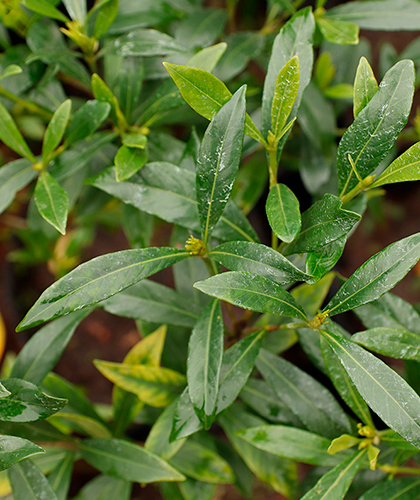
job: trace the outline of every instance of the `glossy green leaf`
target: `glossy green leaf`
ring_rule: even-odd
[[[64,135],[70,116],[72,103],[70,99],[65,101],[58,107],[49,123],[44,136],[42,150],[42,160],[44,164],[48,164],[48,159],[51,154],[59,145]]]
[[[419,159],[420,147],[420,143],[416,143],[390,164],[380,176],[376,180],[372,185],[372,188],[388,184],[391,184],[399,182],[403,182],[420,180],[420,163]]]
[[[18,462],[26,458],[46,452],[41,447],[25,439],[13,436],[0,436],[0,470],[4,470]]]
[[[0,398],[0,420],[8,422],[34,422],[45,418],[59,411],[66,404],[66,400],[57,398],[51,397],[44,393],[36,386],[29,382],[14,378],[1,381],[3,385],[12,395],[6,397]]]
[[[170,54],[183,53],[187,51],[186,47],[179,43],[175,39],[168,35],[159,31],[151,29],[136,29],[129,32],[116,39],[110,47],[116,54],[125,57],[156,56],[161,56]]]
[[[271,129],[276,139],[279,139],[296,100],[299,88],[299,60],[298,56],[293,56],[284,66],[280,71],[275,82],[271,113]]]
[[[127,180],[145,165],[147,160],[147,153],[145,149],[133,148],[123,145],[119,149],[115,157],[115,167],[116,181],[121,182]]]
[[[163,481],[181,481],[186,478],[165,461],[156,455],[144,448],[126,441],[115,439],[88,439],[82,441],[80,445],[80,451],[83,458],[90,464],[105,474],[114,477],[128,481],[143,483],[147,483]]]
[[[345,282],[324,309],[329,311],[329,315],[335,315],[360,306],[376,299],[395,286],[409,271],[417,262],[420,258],[420,232],[390,245],[372,257],[353,273],[351,277]]]
[[[308,464],[326,466],[334,466],[349,455],[347,452],[341,452],[335,455],[328,454],[328,449],[331,443],[330,440],[316,434],[303,430],[294,428],[289,426],[275,425],[262,425],[262,426],[247,428],[235,433],[242,439],[259,449],[274,455],[287,458]]]
[[[69,206],[69,198],[67,193],[54,178],[46,171],[42,171],[39,177],[35,189],[35,202],[41,216],[58,231],[62,234],[66,234],[66,229]]]
[[[343,21],[336,21],[321,17],[317,19],[317,24],[325,40],[328,42],[341,45],[355,44],[359,44],[359,26],[355,23]]]
[[[122,141],[125,146],[132,148],[136,148],[143,149],[146,147],[147,141],[147,136],[146,136],[142,134],[132,133],[127,133],[129,134],[124,134],[122,137]]]
[[[75,112],[69,125],[66,133],[64,145],[67,147],[80,140],[88,137],[93,134],[109,115],[111,108],[108,102],[102,102],[95,100],[90,100],[85,103]]]
[[[192,49],[196,47],[206,47],[212,44],[222,35],[228,16],[227,10],[222,9],[206,8],[188,14],[186,18],[181,21],[177,26],[175,32],[175,37],[179,42]]]
[[[341,434],[351,432],[349,419],[331,393],[315,379],[289,362],[262,349],[256,363],[257,368],[280,399],[295,415],[309,431],[332,438],[336,437]]]
[[[361,57],[357,70],[354,83],[353,106],[353,113],[355,118],[366,107],[378,90],[378,85],[372,69],[365,57]]]
[[[232,96],[231,92],[227,88],[224,83],[207,71],[200,69],[186,66],[164,63],[165,67],[168,71],[179,89],[184,100],[199,114],[210,120]],[[259,142],[265,143],[259,131],[248,115],[246,114],[245,133]]]
[[[320,279],[329,271],[333,268],[340,258],[343,252],[348,237],[345,235],[336,240],[312,252],[308,252],[305,264],[306,266],[306,271],[309,275],[313,275],[313,280],[315,281]]]
[[[190,299],[182,296],[172,289],[150,280],[145,280],[135,285],[134,285],[103,302],[101,305],[105,310],[113,314],[158,323],[160,322],[170,324],[182,326],[193,327],[197,320],[201,309],[196,304],[191,303]]]
[[[276,184],[271,189],[266,202],[266,210],[269,223],[273,231],[279,239],[287,243],[292,242],[300,232],[301,226],[301,217],[298,200],[292,191],[285,184]]]
[[[96,100],[100,102],[104,102],[109,104],[111,108],[110,111],[110,116],[114,123],[118,124],[122,113],[117,100],[112,91],[100,77],[100,76],[95,73],[92,76],[91,82],[92,92]]]
[[[0,213],[2,213],[13,201],[17,192],[28,184],[37,176],[37,172],[31,167],[31,163],[26,159],[21,159],[19,160],[13,161],[0,168]]]
[[[97,420],[87,416],[78,414],[60,411],[49,418],[49,422],[58,427],[63,424],[77,432],[95,438],[110,438],[112,435],[108,428],[106,427]]]
[[[416,334],[400,329],[384,327],[375,328],[360,332],[352,336],[352,341],[357,343],[370,350],[389,357],[412,360],[416,361],[420,361],[420,336]]]
[[[196,174],[196,190],[200,220],[204,244],[206,244],[228,201],[238,170],[241,158],[245,119],[245,87],[241,87],[226,104],[222,106],[212,119],[204,135],[197,161]]]
[[[16,125],[16,124],[12,117],[5,107],[0,102],[0,140],[4,142],[9,147],[14,151],[31,162],[36,164],[37,160],[29,148]]]
[[[299,59],[300,77],[299,89],[294,106],[288,118],[289,123],[296,116],[303,93],[311,78],[313,59],[312,38],[315,27],[315,23],[313,15],[310,8],[305,8],[296,13],[282,28],[274,41],[266,78],[265,77],[262,102],[262,124],[264,133],[266,136],[271,125],[271,114],[276,83],[277,78],[280,71],[290,59],[297,55]]]
[[[393,146],[399,134],[406,124],[413,100],[414,82],[414,66],[412,61],[405,60],[399,62],[390,69],[383,78],[378,90],[366,106],[357,116],[354,122],[345,132],[340,142],[337,153],[337,163],[339,186],[339,192],[343,194],[355,187],[358,182],[349,158],[362,179],[372,173],[389,152]]]
[[[83,487],[75,498],[74,500],[129,500],[131,496],[131,492],[132,486],[130,482],[103,475],[99,475],[92,480]]]
[[[48,482],[55,494],[56,494],[57,500],[67,500],[73,469],[73,463],[75,459],[75,453],[71,451],[68,451],[65,457],[59,464],[51,473],[48,478]]]
[[[94,37],[97,39],[101,38],[108,30],[117,15],[118,11],[119,0],[111,0],[101,3],[105,4],[98,9],[95,24],[94,33]]]
[[[123,389],[129,392],[136,394],[141,401],[155,407],[163,407],[171,403],[175,397],[181,393],[185,385],[186,381],[185,377],[181,374],[172,370],[165,368],[143,365],[131,365],[95,360],[94,364],[104,376]]]
[[[190,399],[199,418],[205,429],[209,429],[215,417],[218,394],[219,380],[224,347],[224,328],[220,303],[218,300],[214,300],[205,307],[193,329],[189,342],[187,366],[187,376]]]
[[[2,427],[2,432],[15,435],[29,440],[45,443],[62,442],[72,439],[62,433],[46,421],[31,422],[25,423],[5,422],[3,421],[1,425]]]
[[[255,311],[268,313],[295,318],[305,321],[307,320],[306,316],[302,309],[292,296],[276,283],[257,275],[246,272],[227,272],[212,277],[204,281],[197,282],[194,286],[206,294],[226,301],[243,308]]]
[[[289,284],[298,281],[308,280],[312,278],[303,272],[281,254],[267,246],[255,243],[236,241],[231,241],[218,246],[208,254],[229,270],[236,271],[250,272],[271,280],[281,285]]]
[[[170,437],[170,441],[178,440],[182,438],[187,437],[202,429],[201,423],[196,414],[190,399],[188,386],[177,400],[176,407],[173,418],[173,423]]]
[[[52,370],[72,337],[75,330],[79,324],[91,311],[87,309],[80,312],[76,312],[63,318],[59,319],[44,327],[29,339],[19,353],[12,368],[10,376],[13,378],[20,378],[36,384],[40,383],[45,376]]]
[[[336,196],[329,194],[325,194],[323,198],[314,204],[302,214],[302,226],[301,231],[292,243],[286,246],[283,253],[287,255],[317,250],[337,240],[347,234],[352,228],[361,218],[360,214],[343,209],[341,200]]]
[[[416,500],[420,494],[420,479],[416,477],[398,477],[391,480],[381,482],[370,489],[361,496],[358,500]]]
[[[250,335],[237,342],[224,353],[222,366],[220,376],[220,385],[217,403],[217,414],[221,413],[233,403],[247,381],[253,369],[262,344],[265,332],[261,331]]]
[[[321,498],[327,500],[342,500],[346,494],[357,472],[361,466],[366,454],[366,449],[355,453],[321,477],[314,487],[302,497],[302,500],[317,500]]]
[[[56,282],[43,293],[18,327],[17,331],[34,326],[58,316],[62,316],[82,307],[88,307],[108,298],[135,283],[173,264],[190,256],[189,252],[166,247],[156,248],[138,249],[121,251],[101,256],[84,263]]]
[[[26,460],[16,464],[8,470],[9,479],[12,487],[14,500],[38,500],[42,498],[44,500],[57,500],[57,497],[51,488],[46,478],[30,460]]]
[[[58,10],[52,3],[47,0],[23,0],[22,3],[29,9],[37,13],[59,21],[66,22],[70,21],[68,17]]]
[[[390,428],[397,432],[413,445],[420,447],[420,422],[419,418],[420,398],[408,384],[394,371],[383,362],[354,343],[326,331],[320,331],[340,360],[353,382],[364,399],[372,409]]]

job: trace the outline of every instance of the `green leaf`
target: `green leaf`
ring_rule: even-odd
[[[313,280],[316,281],[320,279],[329,271],[333,268],[340,258],[343,252],[348,237],[344,234],[343,236],[332,242],[314,251],[308,253],[305,263],[306,267],[306,271],[308,274],[313,276]]]
[[[405,330],[393,328],[381,327],[371,329],[357,333],[352,336],[352,341],[357,343],[370,350],[389,357],[409,360],[420,361],[420,336]]]
[[[415,500],[420,494],[420,479],[417,477],[398,477],[391,480],[383,481],[367,491],[358,500]]]
[[[243,339],[237,342],[224,353],[222,366],[220,376],[220,385],[217,403],[217,414],[221,413],[233,403],[246,383],[253,369],[263,341],[265,331],[261,331],[247,336]]]
[[[123,35],[115,40],[108,49],[123,57],[162,56],[170,54],[184,53],[187,52],[186,47],[178,42],[170,36],[157,30],[149,29],[137,29]]]
[[[86,3],[84,0],[62,0],[68,12],[72,19],[78,21],[82,24],[84,23],[87,14]]]
[[[383,362],[354,343],[326,331],[320,331],[340,360],[361,395],[375,413],[392,429],[404,437],[407,441],[416,446],[420,447],[420,398],[408,384],[394,371]]]
[[[102,2],[103,6],[98,9],[95,24],[94,33],[94,37],[99,40],[108,30],[117,15],[118,11],[119,0],[110,0]]]
[[[273,231],[279,239],[287,243],[292,242],[300,232],[301,228],[301,217],[298,200],[294,194],[288,187],[283,184],[276,184],[271,189],[266,202],[266,210],[269,223]]]
[[[12,488],[14,500],[38,500],[42,498],[44,500],[57,500],[57,497],[51,488],[46,478],[30,460],[26,460],[16,464],[8,471],[10,481]]]
[[[229,270],[248,272],[258,275],[276,282],[280,285],[284,285],[293,283],[297,281],[309,280],[311,277],[303,272],[281,254],[267,246],[255,243],[236,241],[231,241],[218,246],[209,252],[209,255]]]
[[[293,109],[289,115],[288,122],[296,117],[302,96],[305,89],[309,83],[312,72],[313,59],[312,38],[315,27],[315,23],[313,15],[310,8],[304,8],[298,12],[284,25],[275,39],[264,84],[262,103],[262,125],[265,136],[271,125],[271,114],[276,83],[277,77],[280,71],[290,59],[297,55],[299,59],[300,77],[300,83],[298,92]]]
[[[64,407],[67,401],[63,399],[51,397],[41,391],[38,387],[31,383],[14,378],[1,381],[3,385],[12,395],[6,397],[0,398],[0,420],[8,422],[33,422],[44,419],[57,412]]]
[[[186,475],[200,481],[217,484],[228,484],[234,482],[233,472],[229,464],[213,451],[195,442],[187,441],[173,457],[169,461],[172,466]]]
[[[361,466],[366,454],[366,449],[355,453],[340,464],[335,467],[323,476],[321,478],[312,489],[303,496],[301,500],[317,500],[321,498],[327,500],[342,500],[346,494],[357,472]]]
[[[33,423],[24,423],[2,422],[2,432],[15,435],[29,440],[46,443],[55,442],[62,442],[70,440],[72,439],[62,433],[46,421],[40,421]]]
[[[329,87],[324,90],[324,95],[331,99],[353,99],[353,87],[351,84],[343,83],[341,84],[333,85]]]
[[[336,437],[341,434],[351,432],[349,419],[330,392],[316,380],[289,362],[262,349],[256,363],[257,368],[280,399],[295,415],[309,431],[332,438]]]
[[[165,461],[156,455],[141,447],[123,440],[113,439],[87,439],[80,442],[80,451],[83,459],[103,473],[107,475],[128,481],[143,483],[147,483],[163,481],[182,481],[186,478]]]
[[[97,420],[90,417],[73,413],[64,412],[59,412],[49,418],[49,422],[58,427],[63,424],[76,432],[96,438],[109,438],[112,436],[108,428],[106,427]]]
[[[133,148],[122,145],[119,149],[115,157],[115,169],[116,181],[121,182],[128,179],[141,169],[146,164],[147,158],[147,153],[145,149]]]
[[[66,136],[64,144],[66,148],[78,141],[86,138],[93,134],[109,115],[111,108],[108,102],[102,102],[95,100],[89,100],[82,105],[74,114],[67,130]]]
[[[328,466],[334,466],[348,456],[348,452],[341,452],[335,455],[328,454],[328,449],[332,441],[310,432],[288,426],[276,425],[262,425],[262,426],[247,428],[236,433],[237,436],[259,449],[274,455],[313,465]]]
[[[130,482],[124,481],[113,477],[100,475],[96,477],[88,483],[82,488],[74,499],[75,500],[129,500],[131,496],[131,492],[132,486]]]
[[[329,194],[325,194],[323,198],[315,203],[307,210],[302,215],[302,227],[301,231],[294,241],[286,246],[283,253],[286,255],[318,250],[346,235],[361,218],[360,214],[343,209],[341,200],[336,196]]]
[[[57,147],[60,143],[64,135],[70,116],[72,104],[71,100],[67,99],[58,107],[49,123],[44,136],[42,150],[42,160],[45,166],[48,162],[48,159],[50,155]]]
[[[57,497],[57,500],[67,500],[73,469],[73,463],[75,459],[75,453],[72,451],[68,451],[65,457],[51,473],[48,478],[48,482]]]
[[[329,315],[335,315],[360,306],[377,299],[394,286],[402,279],[417,262],[420,258],[420,232],[390,245],[372,257],[356,270],[352,275],[341,287],[324,309],[329,311]]]
[[[294,55],[284,66],[280,71],[275,82],[271,113],[271,129],[276,139],[280,139],[282,133],[297,97],[299,88],[299,59],[297,55]]]
[[[361,111],[366,107],[378,90],[378,85],[372,69],[366,58],[362,57],[359,62],[355,78],[353,90],[353,112],[355,119]]]
[[[230,195],[238,170],[241,157],[244,132],[245,116],[245,86],[243,86],[220,109],[212,119],[205,133],[202,141],[196,169],[196,186],[198,206],[204,244],[207,245],[209,238],[225,207]]]
[[[47,0],[22,0],[23,5],[29,9],[37,13],[47,17],[61,21],[65,23],[70,21],[70,19],[57,9],[52,3]]]
[[[343,21],[336,21],[321,17],[317,19],[317,24],[325,40],[328,42],[341,45],[355,44],[359,44],[359,26],[355,23]]]
[[[227,272],[212,277],[206,280],[198,282],[194,286],[208,295],[221,299],[243,308],[255,311],[268,313],[295,318],[300,320],[307,321],[305,313],[293,297],[276,283],[260,276],[245,272]]]
[[[132,148],[136,148],[143,149],[146,147],[147,143],[147,136],[146,136],[142,134],[132,133],[127,133],[129,134],[124,134],[122,137],[122,141],[125,146]]]
[[[189,342],[187,366],[187,376],[190,399],[199,418],[204,428],[208,430],[214,420],[218,395],[219,379],[224,347],[224,327],[220,303],[218,300],[214,300],[205,307],[193,329]]]
[[[171,442],[188,436],[202,429],[201,423],[196,414],[190,399],[188,387],[187,387],[178,399],[176,409],[174,413],[173,422],[170,438]]]
[[[79,324],[91,311],[88,309],[80,312],[76,312],[63,318],[59,319],[44,327],[29,339],[19,353],[12,368],[10,377],[23,379],[36,384],[40,383],[45,376],[52,370],[72,337],[74,332]]]
[[[420,143],[416,143],[391,163],[372,185],[372,188],[394,183],[420,180],[420,163],[419,159],[420,149]]]
[[[31,163],[26,159],[22,159],[13,161],[0,168],[0,213],[3,213],[13,201],[16,194],[19,190],[23,188],[37,176],[37,172],[31,167]]]
[[[389,152],[406,123],[412,104],[414,88],[414,66],[412,61],[405,60],[397,63],[386,73],[380,85],[378,90],[366,106],[360,112],[353,123],[345,132],[339,144],[337,155],[337,164],[339,184],[339,193],[344,194],[356,186],[359,182],[354,173],[355,168],[362,179],[372,173]],[[351,164],[352,160],[354,168]]]
[[[164,62],[164,65],[179,89],[184,100],[198,113],[211,121],[220,108],[233,96],[227,88],[224,83],[207,71],[201,69],[185,66],[181,66]],[[260,143],[264,144],[265,142],[261,134],[249,116],[246,114],[245,133]]]
[[[119,104],[116,98],[111,90],[100,77],[96,73],[92,75],[91,82],[92,92],[94,96],[97,101],[107,103],[111,106],[110,113],[111,118],[115,124],[119,124],[121,121],[124,123],[124,118],[121,111]]]
[[[226,9],[210,9],[206,8],[191,13],[179,23],[175,30],[175,37],[179,42],[192,49],[198,47],[207,47],[216,41],[222,35],[228,16]]]
[[[187,65],[207,71],[212,72],[225,52],[228,45],[224,42],[222,42],[205,48],[196,53],[192,58],[188,60]]]
[[[4,142],[7,146],[20,155],[35,164],[37,161],[35,157],[32,153],[17,127],[15,122],[10,114],[4,106],[0,102],[0,140]]]
[[[69,198],[67,193],[54,178],[46,171],[42,171],[39,177],[35,189],[35,202],[41,216],[58,231],[62,234],[66,234],[66,229],[69,206]]]
[[[10,467],[16,463],[26,458],[46,452],[41,447],[25,439],[13,436],[0,436],[0,471],[4,470]]]
[[[200,313],[200,308],[189,299],[178,294],[175,290],[150,280],[145,280],[135,285],[134,285],[101,303],[101,306],[107,311],[113,314],[142,320],[146,321],[159,323],[159,322],[181,326],[193,327],[197,320]]]
[[[2,398],[10,395],[11,394],[0,382],[0,398]]]
[[[108,298],[135,283],[173,264],[190,256],[189,252],[166,247],[159,248],[135,249],[107,254],[96,258],[81,265],[56,282],[44,292],[19,325],[17,331],[34,326],[59,316],[65,315],[77,309],[90,306]]]
[[[182,374],[166,368],[138,364],[134,365],[123,364],[96,360],[94,362],[96,367],[104,376],[123,389],[129,392],[136,394],[141,401],[151,406],[158,407],[164,407],[171,403],[176,396],[181,393],[186,383],[186,379]]]
[[[4,78],[22,73],[23,71],[21,67],[15,64],[11,64],[9,65],[3,69],[0,75],[0,81]]]

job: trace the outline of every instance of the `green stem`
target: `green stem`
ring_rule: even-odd
[[[270,191],[273,186],[277,184],[277,173],[278,169],[277,152],[277,147],[268,149],[269,157],[269,169],[270,187]],[[274,232],[272,232],[272,248],[276,250],[278,246],[278,239]]]
[[[364,191],[370,188],[370,187],[373,182],[375,176],[371,175],[360,181],[359,182],[355,187],[346,194],[345,195],[341,195],[340,198],[343,203],[343,205],[349,202],[350,201],[359,194]]]
[[[386,464],[384,465],[377,465],[377,468],[381,470],[386,473],[393,474],[405,474],[420,475],[420,468],[402,467],[394,466]]]
[[[31,112],[41,115],[49,120],[54,114],[48,111],[34,103],[25,100],[13,94],[7,90],[0,86],[0,94],[14,102],[24,108]]]
[[[203,260],[205,264],[210,275],[213,276],[219,273],[215,263],[213,259],[209,257],[203,257]]]

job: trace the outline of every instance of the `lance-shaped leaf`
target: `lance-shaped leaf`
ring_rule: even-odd
[[[336,354],[360,393],[371,408],[389,427],[402,436],[413,445],[420,447],[420,398],[410,386],[394,371],[383,362],[353,342],[339,337],[331,332],[320,331]]]
[[[401,359],[420,361],[420,336],[406,330],[386,327],[378,327],[354,334],[351,340],[361,345],[370,350],[386,356]]]
[[[93,94],[96,100],[100,102],[105,102],[109,104],[111,108],[110,111],[110,116],[112,120],[117,125],[119,121],[125,123],[125,119],[122,113],[118,102],[115,96],[112,91],[96,73],[92,75],[91,84]]]
[[[64,135],[70,116],[72,103],[69,98],[58,107],[49,123],[44,136],[42,150],[42,160],[45,166],[47,164],[49,156],[57,147],[60,143]]]
[[[323,17],[319,17],[317,20],[317,25],[325,40],[331,43],[342,45],[354,44],[358,44],[359,40],[359,27],[354,23],[343,21],[335,21],[327,19]]]
[[[288,187],[283,184],[276,184],[271,189],[266,202],[266,210],[269,223],[273,231],[279,239],[287,243],[292,242],[298,234],[301,228],[301,217],[298,200],[292,191]]]
[[[314,487],[303,496],[301,500],[318,500],[321,498],[324,500],[342,500],[346,494],[356,474],[361,466],[366,454],[366,449],[364,449],[355,453],[321,477]]]
[[[262,349],[256,363],[257,368],[277,395],[304,425],[309,431],[332,438],[336,437],[342,433],[351,432],[349,419],[331,393],[316,380],[289,362]]]
[[[43,449],[37,445],[25,439],[13,436],[0,436],[0,471],[4,470],[24,459],[39,454],[46,453]]]
[[[105,1],[102,1],[98,10],[98,11],[95,23],[94,36],[97,39],[101,38],[108,30],[112,23],[118,13],[119,0],[109,0]],[[92,12],[92,8],[89,13],[90,15]]]
[[[27,423],[2,422],[2,432],[15,435],[29,440],[46,443],[49,442],[61,442],[73,439],[62,433],[46,421],[38,421],[40,422]]]
[[[340,238],[314,251],[308,253],[305,263],[307,273],[313,276],[313,281],[316,281],[320,279],[329,271],[333,268],[340,258],[343,252],[348,237],[345,235]]]
[[[420,180],[420,143],[416,143],[390,164],[380,176],[376,179],[371,188],[393,183]]]
[[[186,437],[202,429],[201,423],[195,411],[190,399],[188,387],[187,387],[178,399],[173,418],[173,421],[170,438],[170,442]]]
[[[44,393],[35,385],[26,381],[12,378],[2,381],[3,386],[11,393],[10,396],[0,398],[0,420],[12,422],[34,422],[46,418],[55,413],[65,406],[67,401],[64,399],[51,397]]]
[[[31,164],[32,163],[25,158],[11,162],[0,168],[0,213],[3,213],[6,208],[11,204],[15,197],[16,192],[28,185],[37,175],[37,172],[32,168]]]
[[[339,186],[339,192],[343,194],[355,187],[359,182],[354,172],[355,169],[362,179],[372,173],[389,152],[393,146],[399,134],[406,124],[413,98],[414,86],[414,66],[412,61],[405,60],[399,62],[386,73],[380,85],[378,90],[366,106],[357,116],[354,122],[345,132],[340,142],[337,153],[337,163]]]
[[[9,147],[17,153],[31,162],[35,164],[37,160],[30,150],[16,125],[16,124],[12,117],[5,107],[0,102],[0,139]]]
[[[145,483],[164,481],[182,481],[186,478],[164,460],[146,449],[126,441],[115,439],[87,439],[80,442],[80,450],[82,457],[90,464],[103,473],[116,478],[134,482]]]
[[[259,449],[274,455],[313,465],[328,466],[335,466],[348,456],[347,451],[332,455],[328,453],[328,449],[331,443],[331,440],[310,432],[288,426],[276,425],[262,425],[257,427],[246,428],[236,433],[237,436]]]
[[[116,180],[119,182],[126,180],[132,176],[146,164],[147,158],[147,154],[146,150],[135,147],[128,147],[124,145],[119,148],[119,149],[115,157],[115,166]]]
[[[66,16],[47,0],[23,0],[22,4],[29,9],[35,12],[44,16],[64,22],[68,22],[71,20]]]
[[[274,42],[267,73],[264,84],[262,104],[262,124],[264,133],[266,136],[271,125],[271,114],[276,83],[277,78],[280,71],[290,59],[297,55],[299,59],[300,73],[300,82],[298,92],[293,109],[289,115],[288,122],[295,117],[304,91],[309,83],[311,77],[313,60],[312,38],[315,27],[315,23],[313,15],[310,8],[305,8],[296,13],[282,28],[276,37]]]
[[[256,243],[236,241],[231,241],[218,246],[208,254],[229,270],[236,271],[250,272],[271,280],[281,285],[291,284],[297,281],[305,281],[312,278],[302,271],[280,253],[267,246]]]
[[[65,315],[75,310],[95,304],[110,297],[141,280],[173,264],[190,256],[189,252],[166,247],[159,248],[135,249],[107,254],[93,259],[81,265],[56,282],[43,293],[18,326],[17,331],[34,326],[59,316]]]
[[[76,142],[89,136],[94,133],[101,124],[109,115],[111,107],[107,102],[102,102],[95,100],[90,100],[81,106],[74,114],[67,131],[64,145],[67,147]]]
[[[353,92],[353,109],[354,119],[366,107],[378,90],[378,85],[372,69],[365,57],[361,57],[357,70],[354,83]]]
[[[200,220],[204,244],[206,244],[228,201],[238,170],[242,152],[245,118],[245,87],[243,85],[217,113],[211,121],[202,140],[200,151],[197,161],[196,178],[196,190]]]
[[[46,478],[38,468],[29,460],[25,460],[16,464],[8,470],[9,479],[12,487],[14,500],[38,500],[42,498],[44,500],[57,500],[57,497],[50,486]]]
[[[75,500],[101,500],[105,499],[120,500],[130,500],[132,485],[130,482],[103,475],[99,475],[92,480],[83,487],[75,498]]]
[[[26,380],[35,384],[40,383],[45,376],[52,370],[66,347],[79,323],[92,311],[88,309],[86,309],[59,319],[41,329],[27,341],[15,360],[10,376],[13,378],[18,378]]]
[[[232,96],[231,92],[227,88],[224,83],[207,71],[193,67],[164,63],[164,65],[179,89],[184,100],[199,114],[210,120]],[[265,142],[261,134],[247,113],[246,118],[245,133],[257,141],[263,143]]]
[[[217,414],[221,413],[233,403],[247,381],[253,369],[263,341],[265,331],[261,331],[248,336],[236,343],[225,352],[220,377],[220,385],[217,404]]]
[[[358,500],[416,500],[420,494],[420,479],[417,477],[401,477],[395,478],[395,477],[391,480],[383,481],[367,491]]]
[[[245,309],[295,318],[300,320],[307,321],[306,315],[295,299],[278,284],[267,279],[248,272],[227,272],[212,277],[203,281],[197,282],[194,286],[208,295],[221,299]]]
[[[141,401],[155,407],[164,407],[171,403],[175,397],[181,393],[186,383],[185,377],[181,374],[170,369],[152,366],[142,365],[131,365],[95,360],[94,364],[103,375],[121,388],[138,396]]]
[[[66,234],[66,229],[69,206],[69,198],[67,193],[54,178],[48,172],[44,171],[39,176],[35,189],[35,202],[39,212],[44,219],[62,234]]]
[[[67,451],[66,455],[62,461],[55,468],[48,477],[48,482],[57,497],[57,500],[67,500],[73,469],[73,465],[75,458],[75,452],[71,451]]]
[[[107,427],[106,427],[97,420],[87,416],[78,414],[60,411],[49,418],[49,422],[58,427],[61,425],[74,430],[75,432],[96,438],[108,438],[112,437],[111,433]]]
[[[190,398],[197,414],[205,429],[209,429],[214,419],[218,394],[220,370],[221,369],[224,345],[224,329],[220,301],[214,299],[203,310],[193,330],[189,341],[187,367],[187,378]]]
[[[279,139],[287,121],[297,97],[299,88],[299,57],[296,55],[289,60],[280,71],[275,82],[271,113],[271,129],[276,139]]]
[[[302,226],[301,231],[291,244],[286,246],[283,253],[287,255],[317,250],[337,240],[347,234],[361,218],[360,214],[343,209],[341,200],[336,196],[329,194],[325,194],[323,198],[314,204],[302,214]]]
[[[420,233],[415,234],[390,245],[372,257],[353,273],[351,277],[345,282],[324,309],[324,311],[328,310],[330,315],[335,315],[360,306],[377,299],[396,285],[410,270],[417,262],[420,258]]]
[[[175,39],[168,35],[159,31],[150,29],[136,29],[129,32],[114,40],[113,44],[106,49],[111,50],[122,57],[161,56],[170,54],[187,52],[186,47],[177,42]]]

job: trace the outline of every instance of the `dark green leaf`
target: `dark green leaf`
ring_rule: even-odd
[[[110,114],[111,118],[115,124],[118,124],[121,119],[121,111],[118,102],[116,98],[111,90],[99,76],[96,73],[92,75],[91,83],[92,91],[94,96],[97,101],[102,102],[108,103],[111,107]]]
[[[202,426],[196,414],[190,399],[189,392],[187,387],[178,399],[176,409],[174,413],[173,422],[170,439],[172,441],[186,437],[202,429]]]
[[[4,106],[0,102],[0,139],[9,147],[17,153],[31,162],[36,163],[37,161],[34,155],[33,155],[17,127],[15,122],[10,114]]]
[[[4,470],[16,463],[26,458],[45,452],[41,447],[25,439],[13,436],[0,436],[0,471]]]
[[[363,494],[358,500],[416,500],[420,494],[420,479],[416,477],[398,477],[391,480],[381,482]]]
[[[300,232],[301,228],[301,217],[298,200],[294,194],[288,187],[283,184],[276,184],[271,189],[266,202],[266,210],[269,223],[273,231],[279,239],[287,243],[292,242]]]
[[[59,464],[52,472],[48,478],[48,482],[55,494],[56,494],[57,500],[67,500],[73,469],[73,463],[75,459],[75,453],[71,451],[68,451],[65,457]]]
[[[29,9],[37,13],[47,17],[61,21],[65,23],[70,20],[61,12],[50,2],[47,0],[23,0],[22,3]]]
[[[325,40],[328,42],[341,45],[355,44],[359,44],[359,27],[355,24],[351,22],[331,20],[327,18],[321,17],[317,19],[317,24]]]
[[[115,167],[116,180],[119,182],[124,181],[128,179],[132,176],[146,164],[147,158],[147,153],[145,149],[140,149],[136,147],[132,148],[124,145],[119,148],[119,149],[115,158]]]
[[[178,41],[189,48],[202,47],[206,47],[214,43],[222,33],[228,17],[226,10],[222,9],[203,9],[192,13],[178,24],[175,31],[175,36]]]
[[[376,93],[378,89],[378,85],[372,69],[365,57],[361,57],[357,70],[354,83],[353,106],[353,113],[355,118],[368,104]]]
[[[340,258],[343,252],[348,237],[345,235],[340,238],[314,251],[307,254],[306,263],[306,270],[309,275],[313,275],[314,281],[321,279],[327,272],[333,268]]]
[[[53,442],[63,442],[72,439],[62,433],[46,421],[41,421],[33,423],[25,423],[3,422],[1,423],[2,431],[8,434],[12,434],[29,440],[46,443]]]
[[[161,458],[146,449],[126,441],[115,439],[88,439],[82,441],[80,445],[80,451],[83,458],[90,464],[105,474],[114,477],[128,481],[143,483],[147,483],[163,481],[181,481],[186,478]]]
[[[57,500],[57,498],[50,486],[46,478],[30,460],[26,460],[16,464],[8,471],[10,481],[12,488],[14,500],[37,500],[41,499],[46,500]]]
[[[37,176],[37,172],[31,168],[31,163],[26,159],[21,159],[19,160],[13,161],[0,168],[0,213],[2,213],[12,202],[17,192],[23,188]]]
[[[70,99],[66,99],[56,110],[45,132],[42,149],[42,161],[46,164],[50,155],[60,143],[64,135],[70,116],[72,103]]]
[[[46,171],[42,171],[39,177],[35,189],[35,202],[41,216],[58,231],[62,234],[66,234],[66,229],[69,206],[69,198],[67,193],[54,178]]]
[[[67,147],[80,140],[88,137],[93,134],[102,123],[109,115],[111,108],[108,102],[102,102],[95,100],[90,100],[81,106],[74,114],[67,131],[64,145]]]
[[[129,32],[116,39],[110,49],[118,55],[123,57],[156,56],[160,56],[187,51],[186,47],[179,43],[170,36],[162,32],[150,29],[137,29]]]
[[[132,487],[131,483],[113,477],[100,475],[96,477],[84,486],[79,492],[74,500],[129,500],[131,496],[131,491]]]
[[[232,187],[236,177],[241,157],[244,132],[245,116],[245,87],[241,87],[226,104],[224,104],[212,119],[206,131],[202,141],[199,156],[197,160],[196,185],[198,207],[204,244],[206,245],[212,232],[222,213],[230,196]]]
[[[127,250],[101,256],[81,265],[56,282],[42,294],[38,300],[19,325],[18,330],[27,328],[69,313],[82,307],[88,307],[108,298],[141,280],[173,264],[190,256],[189,252],[166,247],[154,248]]]
[[[98,11],[95,23],[94,33],[94,37],[97,39],[101,38],[108,30],[117,14],[118,10],[119,0],[109,0],[102,2],[103,6],[98,9]]]

